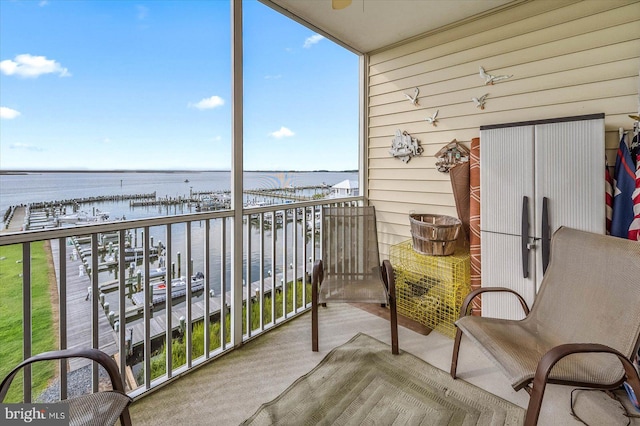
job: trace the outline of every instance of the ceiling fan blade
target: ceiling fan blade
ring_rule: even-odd
[[[352,2],[352,0],[332,0],[332,9],[343,9],[350,5]]]

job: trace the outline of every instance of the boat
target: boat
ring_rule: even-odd
[[[185,179],[184,182],[185,183],[189,183],[190,182],[189,179]]]
[[[157,278],[164,277],[166,273],[166,268],[164,267],[160,267],[162,268],[156,268],[150,269],[149,274],[149,278],[152,279]],[[136,270],[136,274],[140,273],[142,275],[140,276],[144,276],[144,271],[141,269]]]
[[[184,296],[186,294],[187,286],[187,282],[185,277],[180,277],[171,280],[171,299]],[[153,302],[157,304],[156,297],[164,297],[166,299],[167,284],[162,280],[161,282],[151,284],[153,298]],[[201,291],[204,287],[204,274],[201,272],[197,272],[196,274],[191,276],[191,291],[194,292]]]

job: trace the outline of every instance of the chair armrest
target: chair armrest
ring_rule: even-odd
[[[388,293],[391,295],[395,295],[395,277],[393,267],[389,260],[384,260],[382,264],[382,277],[385,285],[386,285]]]
[[[622,364],[625,371],[626,380],[632,388],[636,394],[640,394],[640,379],[636,370],[631,361],[618,351],[606,345],[594,343],[572,343],[559,345],[549,350],[539,361],[533,381],[533,386],[531,390],[531,394],[526,416],[525,425],[535,425],[538,419],[541,404],[550,372],[556,363],[568,355],[580,353],[607,353],[616,355]]]
[[[22,362],[12,370],[4,379],[0,385],[0,402],[4,401],[6,395],[13,379],[20,369],[28,365],[38,361],[55,360],[79,357],[80,358],[87,358],[99,363],[108,373],[112,384],[112,388],[125,394],[125,389],[120,376],[116,362],[109,356],[105,353],[97,349],[91,348],[76,348],[70,349],[45,352],[31,357]]]
[[[528,315],[530,311],[528,306],[526,302],[521,295],[514,290],[502,287],[485,287],[474,290],[467,295],[461,307],[459,318],[466,316],[470,305],[474,298],[483,293],[488,292],[506,292],[514,294],[518,299],[526,315]]]
[[[321,259],[317,260],[316,260],[312,269],[312,284],[316,285],[319,287],[322,282],[324,278],[324,272],[323,263]]]

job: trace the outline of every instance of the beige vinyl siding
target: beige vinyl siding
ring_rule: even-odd
[[[479,137],[479,126],[484,125],[600,113],[605,113],[606,149],[609,164],[613,165],[618,144],[618,127],[630,129],[633,121],[627,115],[637,113],[639,106],[638,84],[640,65],[640,2],[611,0],[565,1],[532,0],[485,17],[428,34],[400,45],[369,54],[368,81],[367,197],[377,210],[382,255],[388,255],[389,246],[410,238],[408,215],[412,212],[457,215],[448,175],[436,171],[434,154],[454,138],[468,146],[472,138]],[[396,130],[406,131],[418,139],[425,152],[406,164],[390,156],[389,151]],[[493,75],[514,75],[510,79],[486,86],[478,74],[480,65]],[[479,110],[470,99],[488,93],[485,109]],[[404,95],[413,95],[414,87],[420,88],[419,107],[413,106]],[[438,120],[436,128],[424,120],[437,110]]]

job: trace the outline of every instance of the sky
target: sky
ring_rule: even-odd
[[[115,0],[0,0],[0,170],[227,170],[231,168],[231,49],[229,0],[164,0],[142,1]],[[243,4],[244,58],[244,170],[352,170],[358,168],[358,56],[254,0],[244,0]]]

